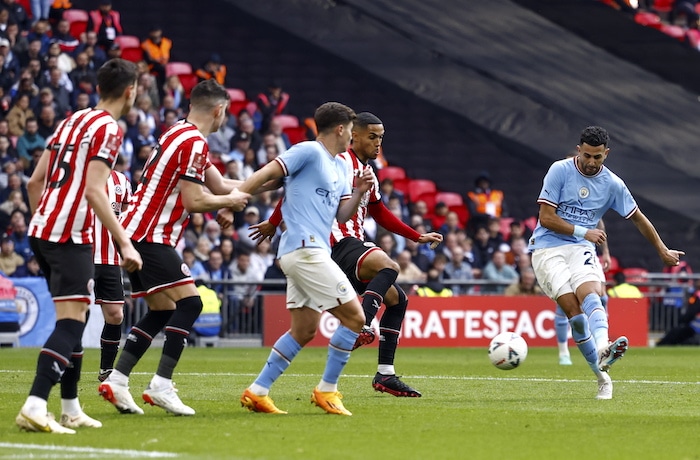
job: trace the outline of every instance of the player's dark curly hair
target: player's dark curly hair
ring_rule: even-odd
[[[602,145],[606,147],[608,146],[610,140],[608,132],[604,128],[597,126],[589,126],[582,131],[580,139],[580,145],[587,144],[591,146],[596,147]]]

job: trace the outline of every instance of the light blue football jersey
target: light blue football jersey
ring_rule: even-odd
[[[567,222],[593,230],[607,210],[612,209],[627,219],[637,210],[638,206],[624,182],[604,165],[595,176],[586,176],[578,168],[575,157],[558,161],[552,164],[544,179],[542,188],[537,203],[555,206],[557,215]],[[529,242],[529,251],[575,243],[594,244],[582,238],[556,233],[542,226],[539,221]]]
[[[285,172],[285,195],[282,205],[282,214],[287,228],[281,236],[278,253],[278,257],[303,247],[316,247],[331,251],[330,244],[331,227],[337,212],[339,203],[342,198],[349,198],[352,191],[344,162],[338,157],[333,157],[318,141],[307,141],[296,144],[276,158]]]

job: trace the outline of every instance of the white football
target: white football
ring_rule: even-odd
[[[504,332],[497,335],[491,340],[488,351],[489,357],[493,365],[502,370],[511,370],[521,365],[527,356],[528,348],[526,341],[520,335],[510,332]]]

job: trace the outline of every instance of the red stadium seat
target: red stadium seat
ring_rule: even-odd
[[[141,48],[141,43],[138,37],[133,35],[122,35],[115,37],[114,42],[118,44],[122,50],[126,48]]]
[[[387,166],[378,170],[377,177],[380,182],[385,179],[389,178],[393,180],[406,178],[406,174],[405,170],[401,167],[397,166]]]
[[[86,10],[78,9],[71,9],[67,10],[64,10],[62,18],[70,23],[70,34],[74,37],[79,39],[82,33],[86,32],[88,20],[88,13]]]
[[[504,240],[508,240],[508,239],[510,235],[510,224],[513,222],[514,218],[512,218],[508,217],[508,218],[503,217],[501,218],[500,219],[500,226],[499,230],[502,235]]]
[[[662,13],[668,13],[672,10],[674,6],[675,0],[653,0],[652,10]]]
[[[527,229],[531,230],[529,231],[534,231],[538,221],[538,217],[536,216],[531,216],[523,221],[523,222]]]
[[[136,63],[143,60],[143,50],[139,47],[130,47],[126,48],[121,48],[121,58],[128,61]]]
[[[233,116],[238,116],[242,109],[243,110],[247,109],[247,105],[251,102],[246,99],[247,100],[232,100],[229,106],[229,113]]]
[[[192,66],[187,62],[174,61],[166,64],[166,76],[188,74],[192,74],[193,72]]]
[[[641,11],[636,13],[634,17],[635,22],[641,25],[657,29],[661,29],[662,23],[661,19],[656,13],[650,12]]]
[[[452,211],[457,213],[459,217],[459,222],[466,228],[470,215],[468,210],[465,205],[457,205],[448,207],[449,211]]]
[[[296,116],[292,115],[280,114],[282,115],[276,115],[273,119],[279,123],[282,129],[292,127],[299,127],[299,120]]]
[[[457,206],[465,204],[461,195],[455,192],[438,192],[436,195],[436,201],[445,203],[448,207],[453,206]]]
[[[659,30],[669,36],[678,40],[679,41],[684,42],[686,39],[685,29],[683,27],[679,26],[666,24],[662,24],[661,28]]]
[[[193,73],[189,74],[182,74],[178,75],[179,78],[184,90],[186,98],[189,98],[192,90],[197,84],[200,81],[197,75]]]
[[[292,145],[296,144],[300,142],[308,140],[306,134],[306,127],[302,126],[295,127],[288,127],[283,129],[283,131],[287,136]]]
[[[241,89],[235,88],[227,88],[227,91],[229,95],[231,101],[246,101],[247,97],[245,91]]]
[[[435,182],[425,179],[414,179],[410,181],[408,193],[408,198],[410,202],[415,202],[417,197],[422,194],[431,192],[436,194],[437,188]]]
[[[395,179],[394,182],[394,188],[399,191],[403,193],[404,197],[407,197],[410,184],[412,180],[413,179],[406,178],[402,178],[404,179]]]
[[[700,49],[700,30],[696,29],[688,29],[686,33],[687,35],[688,43],[695,49]]]
[[[436,192],[426,192],[428,193],[423,193],[419,195],[415,196],[413,200],[410,200],[414,203],[420,201],[424,201],[427,207],[429,215],[434,215],[435,210],[435,206],[437,202],[436,199]]]

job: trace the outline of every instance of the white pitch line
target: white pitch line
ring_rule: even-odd
[[[87,456],[95,458],[106,455],[112,455],[129,458],[168,458],[177,457],[178,453],[167,452],[130,450],[103,448],[81,447],[75,447],[51,445],[30,444],[12,443],[0,442],[0,448],[21,449],[25,449],[43,451],[72,452],[74,455],[56,454],[47,454],[49,457],[41,457],[28,453],[21,456],[13,456],[9,457],[5,456],[0,457],[1,458],[74,458],[76,453],[88,454]]]
[[[511,381],[534,382],[569,383],[589,383],[593,377],[590,379],[568,379],[525,377],[504,377],[482,376],[462,376],[440,375],[415,375],[405,374],[402,376],[410,379],[435,380],[485,381]],[[677,381],[655,380],[638,380],[634,379],[622,380],[614,379],[615,383],[645,384],[652,385],[700,385],[700,381]],[[190,372],[188,373],[180,373],[177,375],[200,377],[257,377],[259,374],[251,373],[216,372],[208,373]],[[313,377],[319,377],[315,374],[284,373],[286,377],[304,378]],[[342,378],[372,378],[374,374],[370,375],[358,374],[342,374]],[[0,369],[0,373],[33,373],[36,371],[14,370],[4,370]],[[143,372],[132,372],[131,375],[144,375],[151,376],[153,373]]]

